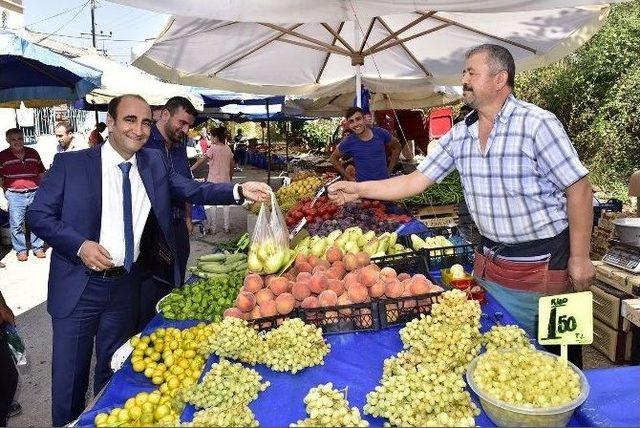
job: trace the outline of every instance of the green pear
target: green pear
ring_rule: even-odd
[[[311,248],[311,254],[317,257],[322,257],[327,247],[327,243],[326,239],[319,239]]]
[[[413,248],[413,249],[417,251],[427,247],[427,245],[425,241],[418,236],[414,234],[413,233],[410,237]]]
[[[372,239],[375,238],[375,232],[373,231],[368,231],[361,236],[359,237],[357,242],[359,247],[362,248],[368,242]]]
[[[396,244],[398,238],[398,234],[395,232],[394,232],[389,235],[390,237],[389,242],[389,246],[392,247]]]
[[[363,248],[363,251],[367,253],[370,257],[378,251],[378,240],[374,238],[365,244]]]
[[[355,254],[359,252],[360,250],[356,242],[354,241],[350,241],[346,243],[344,250],[346,252],[354,253]]]
[[[390,237],[386,236],[381,239],[378,240],[378,243],[377,252],[381,252],[385,253],[388,247],[389,239],[389,238]]]
[[[336,230],[327,235],[326,239],[328,243],[329,246],[333,245],[334,242],[342,235],[342,231],[340,230]]]

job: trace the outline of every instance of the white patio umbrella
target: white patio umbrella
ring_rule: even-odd
[[[389,94],[410,93],[418,90],[434,92],[435,85],[458,84],[466,49],[482,43],[497,43],[510,49],[516,61],[517,70],[521,71],[546,65],[572,52],[588,40],[598,29],[609,10],[608,6],[596,1],[545,0],[535,1],[499,0],[475,2],[464,0],[443,1],[411,0],[390,1],[380,0],[333,0],[320,2],[309,0],[277,0],[256,2],[247,0],[206,1],[132,0],[127,4],[175,14],[149,49],[134,60],[135,65],[164,79],[182,84],[245,92],[290,95],[313,98],[344,92],[347,87],[359,89],[362,82],[375,92]],[[596,6],[580,6],[598,2]]]

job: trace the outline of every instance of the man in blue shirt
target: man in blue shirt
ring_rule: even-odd
[[[388,179],[398,160],[401,149],[400,142],[386,130],[377,126],[370,127],[365,122],[363,111],[360,107],[350,107],[345,114],[345,118],[352,133],[345,138],[334,151],[329,160],[340,174],[348,180],[353,181],[364,181]],[[352,158],[355,166],[355,174],[345,169],[340,160],[343,156]],[[390,153],[387,157],[387,148]]]
[[[169,99],[162,110],[156,123],[152,126],[150,136],[145,145],[146,148],[152,148],[160,151],[169,169],[187,178],[192,178],[185,142],[188,136],[188,130],[193,124],[197,115],[197,111],[193,105],[187,98],[177,96]],[[183,280],[190,251],[190,236],[193,230],[193,224],[191,218],[191,204],[173,200],[173,226],[178,252],[178,263]],[[158,300],[163,297],[171,291],[171,286],[150,278],[143,283],[141,298],[141,307],[140,328],[144,326],[155,314],[155,306]]]

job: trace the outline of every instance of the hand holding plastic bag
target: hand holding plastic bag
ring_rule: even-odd
[[[290,255],[288,230],[274,193],[271,193],[270,210],[267,203],[262,203],[258,216],[252,238],[248,256],[248,267],[250,272],[262,274],[272,274],[277,272],[289,262]]]

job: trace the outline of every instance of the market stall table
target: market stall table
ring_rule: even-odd
[[[262,426],[287,426],[291,423],[306,417],[303,400],[309,389],[323,383],[332,382],[337,389],[348,387],[348,398],[350,405],[362,409],[366,401],[366,394],[374,389],[381,377],[384,359],[397,354],[402,348],[398,326],[380,331],[327,335],[326,339],[331,345],[331,350],[325,358],[325,365],[308,368],[296,374],[275,372],[262,365],[254,367],[272,385],[249,406]],[[591,387],[591,393],[585,404],[577,410],[570,422],[570,426],[600,425],[615,426],[640,426],[640,366],[615,369],[585,371]],[[102,395],[92,408],[81,416],[78,426],[93,425],[93,419],[97,414],[122,405],[130,397],[141,391],[151,391],[157,388],[148,379],[133,370],[129,360],[116,372]],[[490,317],[482,317],[482,332],[494,326],[497,312],[503,314],[499,321],[504,324],[516,323],[512,317],[489,295],[487,303],[482,306],[483,312]],[[167,321],[158,314],[145,329],[143,333],[148,334],[157,328],[173,326],[183,328],[195,325],[198,321]],[[494,426],[484,412],[475,420],[478,426]],[[373,426],[382,426],[385,420],[367,415],[362,415]],[[192,406],[188,406],[182,416],[182,422],[191,420],[194,410]],[[213,355],[207,363],[206,370],[219,359]],[[477,397],[473,398],[478,406]]]

